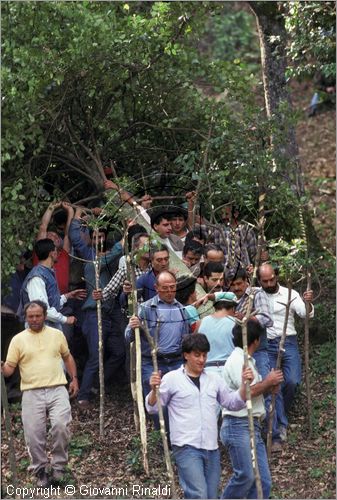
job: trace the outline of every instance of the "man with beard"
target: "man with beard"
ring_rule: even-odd
[[[219,292],[223,291],[224,281],[224,265],[219,262],[209,262],[204,266],[203,275],[203,281],[202,285],[207,293]]]
[[[301,360],[298,348],[297,339],[297,333],[295,329],[295,313],[301,318],[305,318],[306,312],[305,302],[310,303],[310,317],[314,316],[314,308],[312,304],[313,294],[312,289],[303,293],[303,301],[297,291],[291,290],[291,301],[284,348],[281,367],[283,371],[284,379],[281,390],[276,397],[276,428],[273,428],[273,450],[278,452],[281,448],[281,442],[286,441],[287,435],[288,420],[287,415],[294,400],[296,389],[301,381]],[[270,311],[273,322],[273,326],[267,328],[268,352],[271,368],[275,368],[285,319],[286,309],[286,304],[288,300],[288,288],[279,285],[277,273],[270,264],[262,264],[258,270],[258,278],[269,304]]]

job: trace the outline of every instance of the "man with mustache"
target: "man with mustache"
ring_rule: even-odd
[[[291,301],[285,342],[281,368],[284,376],[284,381],[282,385],[281,390],[276,397],[276,421],[273,426],[273,451],[280,451],[282,442],[286,441],[287,435],[288,420],[287,415],[291,407],[294,400],[296,390],[301,381],[301,360],[298,348],[297,337],[297,333],[295,329],[295,314],[304,319],[306,312],[305,302],[310,303],[310,317],[314,317],[314,308],[312,304],[313,294],[312,289],[303,293],[303,301],[297,291],[291,290]],[[278,354],[280,341],[282,334],[286,311],[286,305],[288,298],[288,288],[279,285],[277,271],[269,264],[262,264],[258,270],[258,278],[267,300],[269,304],[269,308],[273,322],[273,326],[267,327],[268,351],[271,368],[275,368]]]

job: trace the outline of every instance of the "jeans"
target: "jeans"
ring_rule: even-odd
[[[270,362],[267,349],[263,350],[259,350],[257,351],[253,354],[253,358],[255,359],[256,364],[256,368],[259,374],[261,375],[262,379],[266,378],[266,377],[270,371]]]
[[[96,311],[88,310],[85,313],[82,329],[83,329],[83,334],[86,339],[89,354],[86,363],[78,396],[78,400],[88,400],[90,397],[90,392],[94,382],[94,378],[99,368],[98,340],[98,332],[97,315]],[[125,358],[125,347],[124,338],[118,327],[117,332],[113,319],[107,319],[103,317],[102,322],[104,353],[104,373],[105,385],[109,382],[113,375],[124,366]]]
[[[223,422],[220,433],[221,442],[225,445],[229,453],[234,473],[225,487],[222,497],[227,499],[246,498],[257,498],[254,470],[252,464],[248,418],[244,417],[225,416]],[[271,485],[271,478],[265,445],[261,436],[261,430],[259,421],[255,417],[254,421],[256,452],[257,461],[261,478],[263,497],[268,499],[270,495]]]
[[[174,458],[178,469],[179,481],[184,493],[184,498],[191,499],[214,499],[218,498],[218,491],[221,471],[219,450],[211,450],[199,449],[189,445],[179,446],[173,445],[172,448]]]
[[[295,395],[296,390],[301,381],[301,360],[298,348],[297,339],[296,335],[286,336],[281,366],[283,372],[284,380],[281,386],[281,389],[276,396],[275,406],[277,422],[277,427],[288,427],[288,420],[287,415],[292,405]],[[268,352],[271,368],[275,368],[279,349],[280,337],[276,338],[277,339],[268,340]]]

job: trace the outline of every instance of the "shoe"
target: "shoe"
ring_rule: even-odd
[[[79,406],[82,410],[86,410],[92,408],[92,405],[89,400],[78,400],[77,402]]]
[[[281,442],[277,441],[272,442],[271,451],[273,453],[278,453],[282,452],[283,448]]]
[[[287,428],[283,426],[279,428],[280,432],[280,439],[282,442],[286,442],[287,440]]]
[[[52,472],[52,481],[56,483],[61,483],[64,479],[65,471],[61,469],[62,470],[57,470],[53,469]]]
[[[36,474],[37,479],[36,484],[39,487],[43,488],[47,488],[49,485],[49,479],[47,474],[45,470],[45,468],[41,468]]]

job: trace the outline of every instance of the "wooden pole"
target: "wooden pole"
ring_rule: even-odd
[[[140,432],[140,437],[142,448],[143,467],[146,474],[149,475],[149,466],[147,448],[147,440],[146,421],[142,385],[142,358],[139,328],[135,328],[135,340],[130,345],[130,374],[131,392],[134,404],[134,409],[133,416],[137,432]],[[134,316],[137,312],[137,295],[136,278],[133,265],[133,261],[134,249],[132,248],[130,256],[127,234],[127,230],[126,223],[124,223],[124,248],[126,260],[127,275],[132,287],[131,302],[131,311]]]
[[[311,305],[307,302],[305,302],[306,314],[305,318],[304,331],[304,350],[305,372],[306,395],[307,397],[307,407],[308,429],[308,434],[310,440],[312,436],[312,404],[310,383],[309,362],[309,349],[310,345],[309,338],[309,323],[310,311]],[[311,273],[307,270],[307,291],[311,289]]]
[[[310,358],[309,359],[310,351],[309,329],[310,313],[310,304],[307,302],[305,302],[305,306],[306,312],[304,326],[304,354],[305,376],[306,393],[307,401],[308,436],[310,440],[312,436],[312,403],[310,381],[310,374],[309,370]],[[308,244],[305,223],[304,225],[303,211],[301,205],[299,208],[299,213],[302,236],[305,243],[306,276],[307,278],[307,291],[311,289],[311,274],[309,270],[309,265]]]
[[[140,432],[140,424],[137,399],[136,374],[136,346],[133,340],[130,344],[130,385],[133,402],[134,417],[134,421],[136,432]],[[126,262],[127,274],[128,279],[130,283],[132,282],[131,269],[131,258],[129,254],[129,250],[127,234],[127,230],[126,223],[124,223],[124,250]],[[126,296],[127,303],[128,317],[130,317],[135,314],[135,307],[132,294],[131,297],[131,304],[128,297]]]
[[[263,493],[260,473],[257,458],[255,437],[255,433],[252,403],[250,385],[250,381],[245,381],[246,397],[246,402],[248,417],[250,440],[250,444],[252,464],[254,472],[257,495],[257,499],[263,499]],[[244,368],[248,368],[249,366],[247,331],[247,323],[251,313],[254,299],[254,291],[251,287],[251,289],[248,301],[248,306],[243,319],[242,320],[242,335],[244,358]],[[256,268],[254,268],[254,272],[256,272]]]
[[[155,393],[159,419],[160,427],[160,432],[162,440],[165,458],[166,467],[168,475],[171,485],[171,498],[175,499],[178,498],[175,483],[174,476],[168,444],[166,432],[165,425],[163,410],[162,405],[160,400],[159,387],[156,387]],[[151,336],[146,320],[144,322],[144,330],[148,341],[151,348],[151,353],[154,372],[159,373],[157,357],[157,340],[159,328],[159,322],[157,325],[155,339]]]
[[[286,340],[286,335],[289,316],[291,302],[296,299],[291,300],[292,284],[291,280],[289,279],[287,280],[288,294],[287,303],[282,305],[286,306],[285,314],[285,318],[284,322],[283,329],[280,341],[278,355],[275,369],[281,369],[282,357],[283,357],[285,340]],[[275,408],[276,394],[272,394],[269,412],[268,430],[267,437],[267,450],[268,460],[271,456],[272,436],[272,431]]]
[[[209,145],[211,136],[214,118],[213,116],[212,116],[207,138],[203,160],[202,170],[205,174],[206,173],[206,169],[208,158]],[[196,189],[196,194],[192,215],[192,229],[191,227],[192,230],[195,224],[195,214],[197,203],[198,198],[202,180],[200,176],[199,177]]]
[[[9,408],[8,401],[7,392],[3,373],[1,373],[1,395],[5,425],[7,435],[8,439],[9,449],[9,458],[10,466],[12,477],[12,483],[14,487],[14,491],[16,491],[17,483],[17,473],[14,443],[11,427]],[[15,493],[15,499],[17,496]]]
[[[102,317],[101,300],[97,300],[96,303],[97,310],[98,332],[98,336],[99,372],[100,401],[99,418],[99,434],[101,440],[104,436],[104,400],[105,396],[104,379],[104,363],[103,340],[102,321]],[[95,276],[95,281],[96,289],[100,289],[100,262],[98,252],[99,248],[98,235],[98,228],[96,228],[96,253],[94,262]],[[102,241],[100,246],[102,247]]]
[[[134,418],[136,429],[139,428],[142,447],[142,451],[143,467],[146,474],[149,475],[146,420],[144,405],[142,386],[141,353],[141,349],[140,332],[139,328],[135,328],[135,341],[130,344],[130,374],[131,390],[134,401]],[[134,252],[132,248],[131,256],[129,251],[127,237],[127,229],[125,225],[125,239],[124,244],[128,277],[132,285],[131,304],[132,313],[136,315],[137,299],[136,279],[132,259]]]

